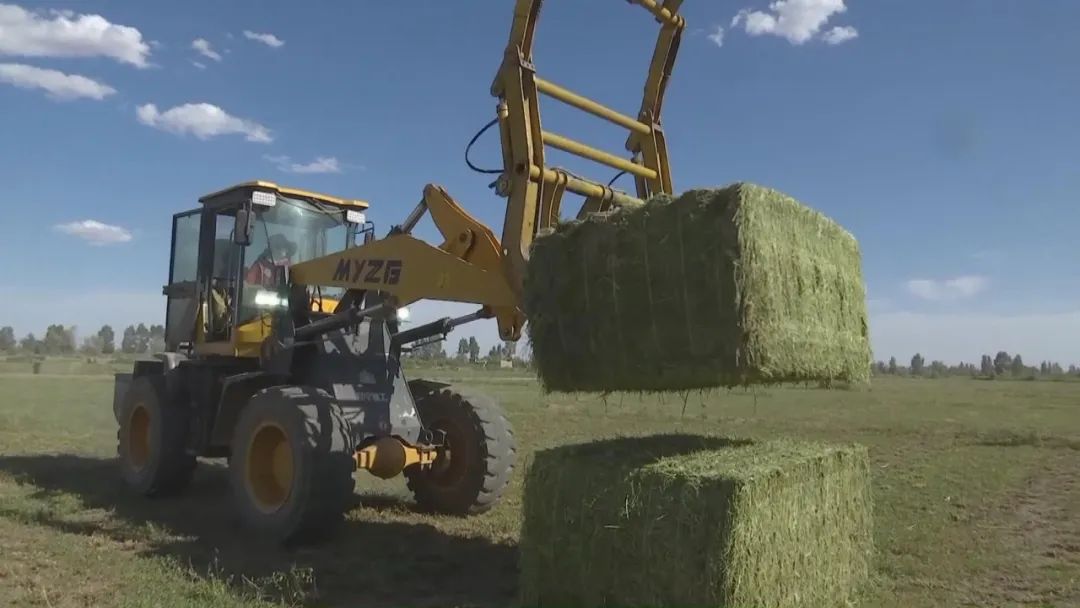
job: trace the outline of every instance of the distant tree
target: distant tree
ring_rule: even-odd
[[[165,329],[163,325],[151,325],[149,329],[149,333],[148,352],[155,353],[165,351]]]
[[[137,352],[138,345],[135,327],[129,325],[124,330],[121,342],[121,352],[129,354],[133,354]]]
[[[79,350],[82,354],[90,356],[95,356],[102,353],[102,339],[98,334],[85,337]]]
[[[1044,376],[1049,375],[1049,363],[1043,360],[1040,364],[1039,373]]]
[[[1016,354],[1013,358],[1010,366],[1012,374],[1015,376],[1021,376],[1025,374],[1026,369],[1020,354]]]
[[[442,340],[435,340],[430,342],[424,343],[414,350],[414,354],[417,358],[428,361],[440,361],[445,360],[446,356]]]
[[[1064,375],[1064,371],[1062,367],[1059,363],[1055,362],[1051,362],[1049,366],[1049,371],[1050,375],[1055,376],[1059,376]]]
[[[106,324],[98,331],[97,336],[100,339],[101,349],[102,354],[113,354],[115,351],[115,335],[111,326]]]
[[[885,375],[887,372],[887,367],[885,361],[877,361],[873,368],[873,373],[876,375]]]
[[[989,355],[984,354],[982,357],[980,367],[981,374],[986,377],[991,377],[995,375],[995,370],[993,361]]]
[[[75,352],[78,347],[76,333],[77,335],[77,329],[75,326],[71,326],[64,329],[63,336],[64,339],[63,344],[63,352],[66,354],[71,354]]]
[[[513,341],[508,340],[504,342],[502,350],[503,358],[512,360],[516,354],[516,349],[517,343]]]
[[[471,336],[469,339],[469,357],[471,363],[478,363],[480,356],[480,348],[479,344],[475,338]]]
[[[75,343],[74,328],[66,328],[62,325],[58,324],[48,325],[43,342],[43,349],[46,354],[53,355],[72,354],[75,350]]]
[[[937,360],[931,362],[930,367],[930,372],[932,377],[938,378],[946,376],[948,371],[948,366],[944,362]]]
[[[41,347],[45,354],[52,355],[59,354],[64,341],[63,328],[61,325],[50,324],[46,329],[45,335],[41,341],[42,345]]]
[[[999,351],[995,356],[993,360],[994,371],[996,375],[1004,375],[1009,369],[1012,363],[1012,359],[1006,351]]]
[[[888,373],[894,375],[898,374],[898,367],[897,362],[895,356],[890,358],[888,365]]]
[[[466,361],[469,357],[470,351],[470,347],[469,340],[465,338],[461,338],[458,343],[457,354],[457,358],[461,361]]]
[[[444,341],[441,339],[431,343],[431,356],[433,361],[445,361],[447,358],[447,354],[444,347]]]
[[[40,354],[43,349],[42,345],[32,333],[30,333],[19,341],[19,347],[25,354]]]
[[[151,334],[149,329],[144,323],[139,323],[135,330],[136,346],[136,352],[141,354],[149,352],[150,348]]]
[[[1071,364],[1068,369],[1068,373],[1071,375],[1080,375],[1080,368],[1078,368],[1075,364]]]
[[[911,375],[919,376],[923,375],[925,363],[924,358],[917,352],[912,358],[910,367]]]
[[[13,328],[9,326],[0,327],[0,351],[9,353],[15,350],[17,346],[17,340],[16,340]]]

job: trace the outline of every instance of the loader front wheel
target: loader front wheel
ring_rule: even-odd
[[[145,496],[170,496],[181,493],[189,483],[196,465],[195,457],[186,453],[185,440],[188,429],[188,410],[170,403],[163,376],[142,376],[132,381],[119,410],[119,423],[117,449],[122,477],[127,485]]]
[[[283,543],[300,543],[324,539],[341,523],[353,497],[354,447],[351,432],[338,404],[327,392],[307,387],[272,387],[256,393],[242,411],[232,442],[229,466],[234,499],[239,516],[249,529]]]
[[[447,443],[438,453],[435,463],[428,470],[413,466],[405,470],[408,485],[421,509],[450,515],[476,515],[490,510],[497,502],[507,487],[516,462],[516,445],[512,427],[498,404],[485,396],[463,394],[447,387],[436,388],[419,381],[411,385],[420,418],[428,429],[444,431]]]

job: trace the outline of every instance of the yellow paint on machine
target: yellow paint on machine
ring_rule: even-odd
[[[504,307],[516,305],[517,299],[502,275],[485,270],[460,258],[408,235],[395,235],[338,253],[295,265],[291,268],[290,275],[295,283],[352,289],[375,289],[395,296],[400,307],[421,299],[433,299]],[[439,281],[440,276],[453,277],[453,281]]]
[[[237,184],[201,197],[198,201],[205,202],[222,196],[237,190],[254,189],[273,192],[287,198],[311,199],[334,205],[355,207],[366,210],[369,206],[369,202],[357,199],[347,199],[306,190],[282,186],[270,181],[256,180]]]
[[[357,469],[366,470],[378,477],[388,479],[396,476],[404,469],[410,466],[417,465],[424,467],[429,466],[436,461],[436,451],[431,449],[422,450],[406,443],[395,437],[384,436],[357,451],[354,456]]]

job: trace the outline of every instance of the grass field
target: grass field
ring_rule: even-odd
[[[356,504],[340,537],[324,545],[287,552],[246,535],[234,525],[223,468],[211,463],[202,465],[186,497],[155,502],[130,496],[119,483],[114,463],[115,427],[111,410],[112,378],[102,374],[72,374],[78,366],[40,374],[0,373],[0,606],[253,606],[268,603],[320,606],[512,606],[515,600],[521,474],[517,474],[507,499],[493,512],[471,520],[415,514],[401,481],[381,482],[361,476]],[[665,398],[544,396],[532,378],[503,372],[436,371],[427,375],[470,385],[502,400],[516,428],[524,459],[537,448],[605,436],[672,431],[703,431],[737,437],[787,436],[858,441],[868,446],[873,460],[877,557],[875,579],[860,605],[890,607],[945,606],[1080,606],[1080,383],[877,379],[871,389],[857,391],[781,388]]]

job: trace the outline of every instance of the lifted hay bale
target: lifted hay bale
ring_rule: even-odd
[[[521,543],[521,598],[524,606],[779,607],[838,607],[854,596],[869,577],[872,548],[870,479],[865,448],[785,441],[755,443],[682,435],[611,440],[538,452],[526,476]]]
[[[562,224],[553,233],[536,239],[531,252],[524,300],[534,358],[541,380],[548,391],[661,391],[805,381],[867,382],[870,358],[865,291],[858,244],[851,234],[823,215],[774,190],[742,183],[720,189],[692,190],[674,199],[661,195],[640,206]]]

